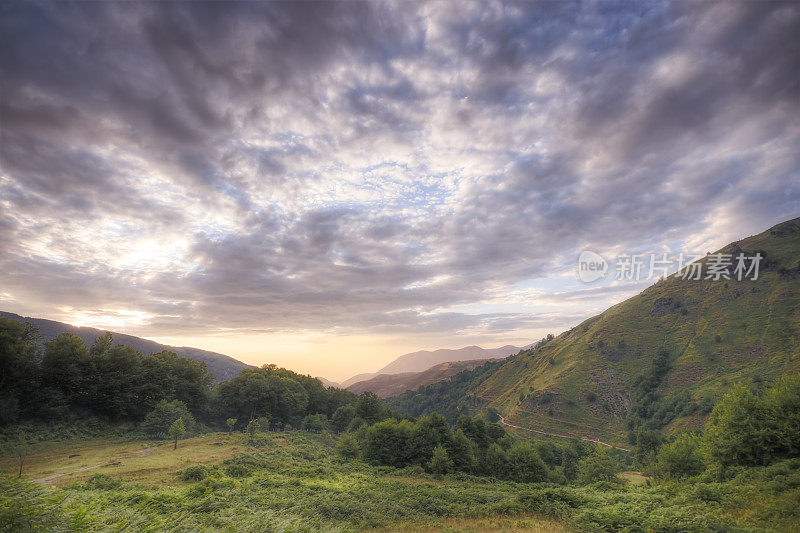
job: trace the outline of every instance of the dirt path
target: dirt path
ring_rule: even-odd
[[[505,421],[504,417],[500,416],[500,420],[503,425],[513,428],[537,433],[543,435],[567,439],[574,438],[576,437],[573,435],[567,435],[551,433],[535,429],[522,427],[511,424]],[[629,452],[629,449],[620,447],[601,441],[598,439],[594,439],[587,437],[577,437],[583,441],[595,443],[611,448]]]
[[[32,480],[35,483],[47,484],[51,483],[64,476],[65,476],[106,466],[110,463],[103,463],[99,464],[90,466],[85,466],[71,471],[53,474],[45,477]]]

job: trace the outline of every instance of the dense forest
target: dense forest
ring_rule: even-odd
[[[357,396],[345,390],[325,388],[319,380],[270,365],[257,369],[246,369],[233,379],[215,386],[205,364],[166,351],[144,355],[130,347],[114,343],[110,333],[101,336],[88,348],[78,336],[65,333],[39,347],[36,328],[10,319],[0,319],[0,424],[6,426],[16,422],[33,421],[49,422],[71,417],[79,418],[98,417],[114,423],[126,422],[141,423],[152,413],[181,410],[191,415],[193,420],[211,427],[227,427],[229,419],[233,428],[242,429],[253,419],[268,420],[271,428],[300,427],[305,421],[312,424],[321,417],[334,420],[345,430],[355,416],[369,423],[389,415],[374,395]]]

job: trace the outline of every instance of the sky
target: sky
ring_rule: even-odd
[[[254,364],[272,363],[335,380],[378,369],[402,353],[416,350],[527,343],[562,331],[642,290],[650,281],[581,283],[575,274],[578,253],[589,249],[608,257],[632,251],[705,253],[800,214],[800,5],[796,2],[334,2],[228,3],[8,1],[0,11],[0,309],[222,352]]]

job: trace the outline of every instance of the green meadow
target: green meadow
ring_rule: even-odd
[[[584,484],[522,483],[458,473],[433,476],[418,466],[399,468],[372,465],[356,459],[345,459],[336,451],[336,435],[292,431],[258,434],[251,445],[247,434],[214,433],[180,441],[175,451],[172,443],[119,438],[38,443],[31,448],[21,481],[8,474],[0,477],[0,528],[6,531],[349,531],[371,530],[524,531],[757,531],[766,530],[789,531],[800,528],[800,460],[790,459],[765,467],[735,468],[720,482],[711,471],[682,481],[657,481],[632,470],[618,474],[616,480]],[[15,471],[16,459],[8,456],[1,463],[6,473]]]

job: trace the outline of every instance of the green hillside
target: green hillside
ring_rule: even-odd
[[[533,349],[522,351],[461,397],[460,403],[495,408],[507,421],[520,426],[623,443],[639,428],[660,429],[670,433],[682,428],[700,426],[721,394],[737,383],[759,384],[800,369],[800,219],[793,219],[760,234],[725,246],[721,253],[754,255],[757,251],[764,257],[757,280],[695,281],[671,277],[657,283],[638,294]]]

